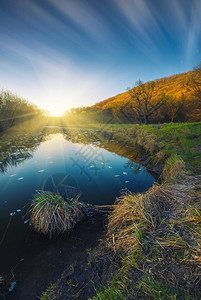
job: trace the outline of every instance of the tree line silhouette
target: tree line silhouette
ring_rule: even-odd
[[[1,90],[0,95],[0,131],[2,131],[19,123],[23,121],[25,121],[37,115],[40,115],[41,113],[37,106],[25,100],[9,91]]]

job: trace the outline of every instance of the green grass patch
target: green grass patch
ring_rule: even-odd
[[[160,151],[164,153],[168,157],[169,157],[175,154],[179,155],[183,159],[186,164],[187,169],[193,173],[200,173],[201,171],[201,123],[181,123],[177,124],[170,124],[154,125],[140,126],[146,133],[151,133],[157,137],[158,144]]]
[[[163,163],[164,159],[176,154],[182,158],[186,165],[187,170],[194,174],[201,173],[201,122],[197,123],[180,123],[158,124],[147,125],[117,124],[107,124],[104,128],[103,124],[102,130],[108,131],[112,132],[117,139],[125,140],[125,143],[135,144],[135,142],[139,145],[143,147],[150,156],[151,160],[156,162],[156,156],[159,151]]]
[[[54,285],[50,284],[46,290],[47,291],[44,291],[40,297],[40,300],[56,300],[56,296],[54,296]]]
[[[95,300],[123,300],[127,299],[128,293],[126,282],[126,281],[119,276],[114,276],[112,281],[108,287],[101,287],[99,291],[97,289],[96,292],[96,296],[91,299]]]
[[[176,299],[176,295],[171,293],[170,291],[162,281],[153,279],[153,276],[147,276],[147,277],[142,279],[139,284],[138,286],[140,290],[140,296],[147,298],[156,300],[167,299]]]

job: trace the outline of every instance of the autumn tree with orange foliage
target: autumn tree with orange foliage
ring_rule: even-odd
[[[185,94],[183,92],[181,96],[176,98],[177,97],[173,95],[169,95],[164,93],[163,97],[164,99],[164,104],[161,108],[157,117],[158,120],[168,122],[182,121],[186,121],[187,120],[186,115],[186,107],[187,99]]]
[[[191,97],[192,97],[189,102],[190,113],[189,114],[189,119],[192,121],[200,121],[201,119],[201,61],[194,69],[194,71],[191,76],[190,80],[188,82],[188,89],[191,93]]]
[[[144,83],[139,80],[135,87],[127,89],[128,91],[117,95],[100,102],[90,107],[83,107],[72,110],[70,113],[66,114],[69,120],[76,119],[82,123],[86,121],[108,123],[140,123],[144,124],[151,123],[182,122],[197,122],[201,121],[201,63],[191,71],[171,76]]]
[[[164,104],[165,100],[164,94],[161,94],[157,99],[153,100],[153,94],[155,87],[155,81],[149,82],[145,84],[140,80],[139,81],[135,83],[137,84],[137,88],[134,88],[129,91],[130,97],[132,101],[133,105],[132,106],[136,116],[139,122],[142,123],[146,124],[149,122],[150,118],[156,111],[160,109],[160,107]]]
[[[195,72],[193,74],[191,80],[192,85],[191,89],[193,93],[196,98],[200,98],[199,99],[201,103],[201,61],[194,69]]]

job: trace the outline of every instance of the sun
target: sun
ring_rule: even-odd
[[[49,108],[48,110],[51,116],[56,117],[60,117],[64,114],[64,110],[58,105],[58,107],[50,108],[52,109]]]
[[[54,117],[61,117],[63,115],[63,111],[62,113],[58,112],[51,112],[50,110],[50,115]]]
[[[43,100],[41,97],[41,108],[45,110],[48,114],[49,116],[56,117],[62,117],[68,109],[69,104],[64,97],[56,97],[55,95],[55,98],[53,97],[54,93],[52,93],[52,97],[44,97],[49,99],[44,101]]]

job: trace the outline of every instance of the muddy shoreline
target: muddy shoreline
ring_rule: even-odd
[[[42,293],[50,284],[56,282],[66,268],[72,270],[74,264],[86,261],[88,261],[89,252],[99,244],[98,240],[104,236],[105,232],[105,224],[107,217],[107,213],[101,212],[93,212],[93,216],[86,216],[84,220],[76,226],[74,230],[70,234],[59,237],[55,240],[47,241],[47,239],[40,235],[32,231],[32,237],[39,241],[44,240],[43,246],[39,249],[38,254],[32,262],[31,265],[25,259],[19,264],[15,270],[15,280],[17,283],[13,291],[6,295],[6,299],[11,300],[23,299],[30,300],[39,299]],[[48,273],[43,262],[44,260],[48,260],[51,267],[52,272]],[[46,254],[46,249],[48,246],[48,257]],[[34,277],[32,274],[32,270],[35,275]],[[21,268],[23,269],[23,273],[21,272]]]

